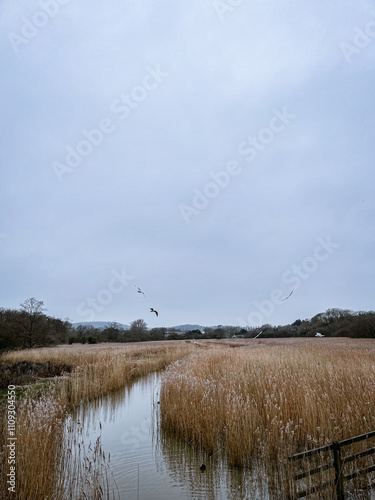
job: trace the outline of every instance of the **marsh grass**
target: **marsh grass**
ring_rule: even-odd
[[[92,444],[90,450],[85,450],[79,427],[70,428],[66,426],[67,418],[81,402],[89,400],[123,387],[127,382],[153,371],[160,370],[169,364],[193,352],[193,347],[181,342],[174,342],[161,345],[152,343],[120,346],[87,346],[46,348],[8,353],[1,357],[1,361],[16,363],[26,361],[36,363],[49,363],[69,366],[71,373],[35,384],[24,390],[22,398],[17,401],[16,446],[17,459],[16,494],[11,497],[18,500],[40,498],[58,500],[88,498],[93,499],[112,498],[113,488],[108,470],[108,457],[101,448],[100,441]],[[1,444],[0,454],[1,474],[0,498],[9,499],[6,483],[8,470],[6,442],[7,434],[5,406],[1,408],[0,436]]]
[[[208,350],[199,352],[168,367],[163,376],[161,392],[161,420],[163,428],[177,432],[186,439],[196,443],[209,453],[223,456],[230,465],[250,467],[256,460],[264,464],[269,474],[269,481],[279,488],[279,499],[285,494],[293,494],[290,465],[287,459],[292,454],[375,430],[375,343],[371,341],[327,341],[322,343],[310,342],[273,345],[266,342],[259,344],[254,348],[243,346],[236,349]]]
[[[56,498],[66,498],[77,499],[86,498],[95,500],[99,500],[103,498],[109,498],[118,499],[117,487],[114,481],[110,466],[110,455],[106,455],[101,444],[101,436],[99,435],[94,443],[87,444],[84,437],[84,428],[82,424],[69,417],[68,418],[65,427],[64,445],[57,465],[56,482],[54,486],[54,494]]]

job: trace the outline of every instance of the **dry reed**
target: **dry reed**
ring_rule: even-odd
[[[66,416],[82,401],[92,399],[120,388],[135,378],[160,369],[193,351],[193,347],[181,342],[174,342],[161,345],[152,343],[132,345],[110,346],[85,346],[46,348],[6,353],[1,359],[14,362],[26,360],[42,363],[48,361],[52,363],[69,365],[73,368],[71,373],[55,379],[31,386],[16,404],[17,421],[16,425],[17,445],[17,459],[16,494],[11,497],[18,500],[40,498],[58,500],[68,498],[109,498],[108,477],[101,473],[105,467],[105,457],[98,441],[95,445],[92,460],[81,450],[82,444],[71,432],[68,440],[64,439]],[[1,477],[0,498],[9,498],[6,483],[8,471],[6,441],[7,433],[5,407],[1,410],[0,437],[0,451]],[[66,475],[68,470],[72,473],[73,464],[74,481],[67,481]],[[70,443],[67,449],[62,448],[62,442]]]
[[[336,341],[328,339],[318,344],[313,341],[272,346],[266,342],[253,344],[257,348],[243,347],[235,349],[224,348],[220,351],[201,351],[168,367],[163,377],[161,396],[161,418],[163,428],[176,431],[182,436],[197,443],[210,453],[221,455],[232,465],[251,466],[255,459],[271,464],[287,464],[287,456],[303,450],[313,448],[370,431],[375,429],[375,343],[371,341]]]

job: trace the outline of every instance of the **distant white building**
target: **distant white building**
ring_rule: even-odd
[[[315,334],[315,337],[324,337],[324,335],[318,332]]]

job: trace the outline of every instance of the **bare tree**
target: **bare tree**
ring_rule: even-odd
[[[130,333],[136,335],[136,336],[140,336],[148,332],[147,327],[147,323],[142,319],[137,319],[130,324]]]
[[[112,342],[118,342],[120,339],[123,340],[123,336],[124,330],[120,324],[116,322],[110,322],[102,332],[102,335],[107,341]]]
[[[47,310],[43,308],[44,303],[32,297],[20,304],[22,315],[21,326],[21,330],[23,337],[24,346],[30,348],[34,347],[38,342],[43,343],[44,332],[45,328],[44,321],[44,316],[43,311]]]

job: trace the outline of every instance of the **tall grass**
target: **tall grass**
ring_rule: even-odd
[[[127,345],[115,347],[98,345],[94,346],[71,346],[30,350],[8,353],[0,359],[15,362],[25,360],[43,363],[48,361],[52,363],[69,365],[73,368],[71,373],[40,384],[31,386],[17,403],[17,422],[16,426],[17,446],[17,464],[16,493],[12,498],[21,500],[38,498],[59,500],[69,498],[109,498],[108,477],[102,474],[106,459],[99,442],[95,443],[90,457],[82,451],[82,442],[79,438],[79,429],[71,430],[68,439],[64,439],[66,417],[81,401],[92,399],[120,388],[135,378],[160,369],[192,352],[194,346],[179,342],[154,345],[150,343],[139,345]],[[9,495],[6,486],[6,475],[8,471],[6,442],[7,432],[5,406],[1,408],[0,443],[1,486],[0,491],[1,498],[8,499]],[[66,476],[68,472],[75,477],[69,482]],[[62,448],[62,442],[68,443],[66,449]]]
[[[184,437],[199,444],[209,453],[223,455],[231,465],[250,466],[257,459],[280,469],[280,464],[287,464],[287,456],[306,449],[319,447],[332,442],[375,430],[375,345],[374,341],[336,341],[328,339],[322,343],[311,342],[282,345],[257,344],[256,349],[247,347],[217,351],[201,351],[168,367],[163,377],[161,393],[161,419],[163,428],[176,431]]]

